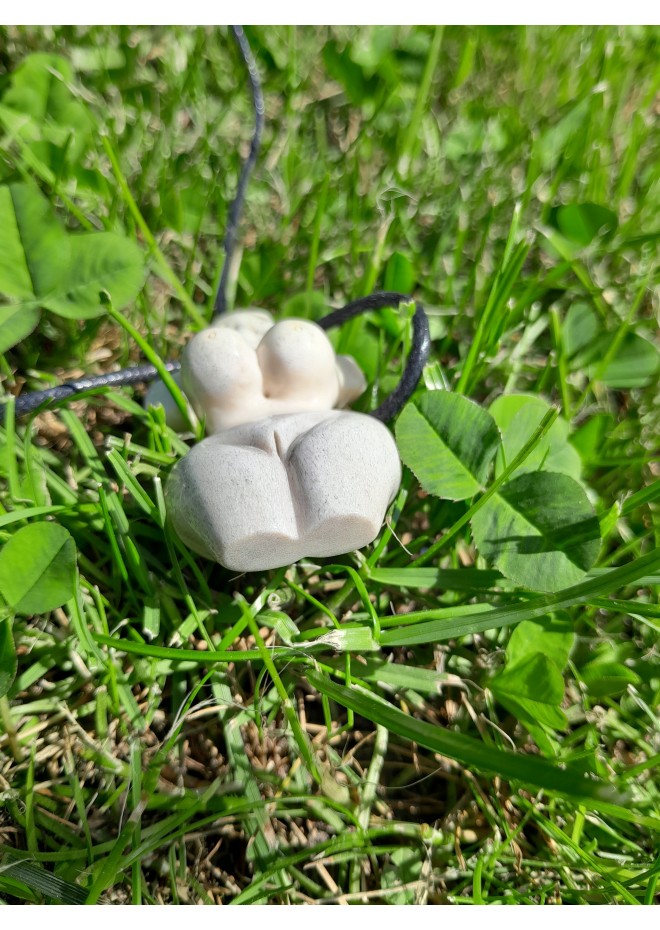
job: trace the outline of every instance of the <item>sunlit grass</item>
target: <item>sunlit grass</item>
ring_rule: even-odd
[[[657,109],[659,33],[651,29],[250,29],[267,99],[266,141],[248,195],[234,303],[310,317],[379,287],[413,292],[427,307],[434,344],[426,386],[449,388],[487,407],[504,392],[544,396],[567,422],[604,543],[587,579],[547,595],[512,582],[478,556],[468,521],[536,447],[555,413],[473,501],[450,502],[425,494],[409,471],[377,542],[363,552],[240,578],[187,552],[167,524],[162,488],[170,466],[189,446],[127,390],[89,398],[26,422],[7,416],[0,450],[2,542],[34,520],[54,520],[70,532],[79,556],[74,598],[49,614],[13,618],[17,678],[0,705],[0,895],[5,902],[217,903],[221,902],[652,903],[656,898],[660,802],[653,773],[660,760],[657,586],[657,375],[648,349],[656,328],[659,212]],[[251,130],[250,101],[238,54],[224,29],[3,29],[0,96],[25,55],[43,50],[72,60],[75,89],[94,128],[76,159],[59,136],[52,151],[29,146],[0,105],[0,181],[36,180],[69,229],[113,230],[138,242],[150,267],[146,286],[128,309],[81,322],[45,313],[34,331],[0,358],[5,392],[41,387],[69,374],[105,370],[142,359],[135,332],[162,361],[171,358],[212,312],[226,212]],[[528,725],[496,699],[490,685],[510,660],[505,652],[516,624],[550,614],[568,620],[577,636],[563,673],[565,726]],[[344,327],[336,345],[357,358],[372,385],[358,408],[371,409],[396,383],[407,334],[395,312],[383,311]],[[563,212],[592,203],[610,212]]]

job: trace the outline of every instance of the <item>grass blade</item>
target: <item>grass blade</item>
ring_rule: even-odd
[[[626,795],[600,780],[592,779],[579,770],[566,766],[561,768],[541,758],[502,750],[457,732],[432,725],[409,715],[354,682],[350,688],[339,684],[320,672],[310,671],[307,676],[311,684],[320,692],[355,712],[401,736],[468,767],[495,774],[556,793],[628,821],[639,822],[638,816],[624,806],[627,800]],[[660,819],[645,817],[645,825],[660,833]]]
[[[660,566],[660,549],[654,549],[649,553],[625,565],[551,595],[543,595],[521,604],[493,609],[485,614],[475,613],[452,620],[434,619],[436,612],[431,610],[406,615],[406,621],[413,624],[415,619],[421,621],[410,628],[387,630],[381,634],[380,642],[382,646],[407,645],[444,641],[517,623],[523,620],[543,616],[554,610],[566,608],[615,591],[642,578],[646,573]]]

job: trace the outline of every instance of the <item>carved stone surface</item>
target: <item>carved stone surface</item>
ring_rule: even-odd
[[[273,316],[267,311],[255,307],[218,315],[211,324],[211,328],[219,328],[230,329],[238,333],[248,345],[255,349],[265,334],[274,324]],[[164,409],[167,425],[177,432],[182,432],[189,428],[169,391],[161,379],[156,379],[149,387],[144,398],[144,407],[161,405]],[[172,374],[176,384],[183,389],[181,372]]]
[[[191,549],[237,572],[276,568],[306,557],[331,556],[357,549],[373,541],[381,527],[386,510],[397,492],[402,475],[396,444],[385,426],[372,417],[352,412],[328,410],[277,416],[224,431],[201,441],[174,467],[166,488],[167,511],[178,535]]]
[[[274,320],[270,312],[257,308],[248,308],[216,315],[211,324],[211,328],[227,328],[232,329],[239,333],[250,346],[255,349],[265,334],[274,324]]]
[[[325,333],[315,323],[291,319],[275,324],[269,311],[252,308],[219,315],[212,325],[194,336],[184,351],[181,374],[174,375],[175,380],[190,399],[197,415],[206,418],[206,426],[209,433],[273,415],[299,411],[343,408],[362,394],[366,386],[363,373],[350,356],[336,355]],[[163,382],[156,379],[149,388],[144,399],[145,406],[164,406],[167,424],[176,431],[184,431],[187,425]]]
[[[198,416],[205,419],[207,432],[212,434],[245,423],[287,413],[327,410],[349,403],[362,393],[366,385],[361,371],[351,358],[337,357],[326,334],[317,324],[305,320],[287,319],[275,324],[266,331],[255,348],[254,338],[247,338],[241,329],[219,323],[196,334],[187,345],[182,356],[182,385]],[[227,320],[237,315],[229,313]]]
[[[306,557],[331,556],[363,547],[375,539],[400,482],[401,469],[395,442],[385,426],[369,416],[333,409],[350,403],[366,389],[364,375],[351,357],[337,356],[323,329],[307,320],[288,319],[275,323],[268,312],[253,309],[225,314],[190,340],[182,356],[181,385],[199,418],[204,418],[209,437],[191,449],[174,467],[165,489],[169,518],[182,541],[195,551],[236,571],[271,569]],[[182,430],[185,425],[165,386],[156,381],[147,394],[147,402],[164,404],[169,425]]]

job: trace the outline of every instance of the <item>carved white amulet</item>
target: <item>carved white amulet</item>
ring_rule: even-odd
[[[337,356],[323,329],[308,321],[287,319],[276,324],[262,311],[241,311],[221,317],[218,324],[197,334],[187,346],[182,359],[182,385],[197,415],[205,420],[209,435],[176,464],[165,487],[168,516],[181,540],[196,552],[236,571],[266,570],[286,565],[305,557],[333,556],[367,546],[377,535],[401,481],[401,467],[393,436],[380,421],[367,415],[333,408],[350,403],[365,389],[364,377],[352,358]]]

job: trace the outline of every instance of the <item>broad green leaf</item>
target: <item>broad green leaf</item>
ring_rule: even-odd
[[[614,696],[626,690],[629,684],[638,685],[640,681],[639,675],[628,667],[618,662],[609,662],[597,660],[587,664],[580,672],[581,676],[587,686],[591,696],[596,697]]]
[[[325,315],[329,312],[328,301],[326,296],[323,292],[317,291],[312,291],[304,293],[297,294],[285,301],[282,307],[281,315],[285,317],[299,317],[314,320]]]
[[[576,303],[571,305],[564,320],[561,332],[564,351],[567,358],[572,361],[579,353],[594,353],[594,342],[601,333],[602,329],[600,322],[594,311],[585,303]]]
[[[12,632],[12,625],[9,619],[0,620],[0,698],[5,696],[9,690],[16,676],[17,662],[14,642]]]
[[[442,391],[434,391],[425,394],[417,404],[407,403],[396,424],[396,436],[402,461],[411,469],[427,492],[452,500],[462,500],[471,497],[482,489],[486,481],[490,464],[500,445],[499,431],[491,415],[477,404],[460,395]]]
[[[71,165],[78,164],[91,139],[92,122],[86,107],[72,92],[73,70],[67,59],[57,55],[36,53],[25,58],[10,77],[9,88],[2,98],[3,106],[28,118],[21,132],[21,136],[40,160],[54,170],[61,171],[64,158]]]
[[[65,84],[72,82],[73,71],[67,59],[61,56],[44,53],[35,53],[26,57],[10,76],[10,86],[3,97],[3,103],[11,108],[43,121],[54,114],[61,115],[65,110],[73,97]]]
[[[571,439],[571,443],[577,450],[585,463],[598,461],[603,453],[603,449],[616,427],[616,421],[610,413],[597,413],[576,430]]]
[[[568,722],[565,714],[558,705],[546,703],[529,698],[521,698],[517,699],[512,695],[502,692],[495,692],[494,681],[491,686],[499,702],[524,726],[528,729],[544,751],[539,738],[544,726],[554,730],[562,730],[566,728]]]
[[[374,90],[381,86],[378,78],[372,77],[368,79],[363,70],[351,57],[350,46],[342,49],[334,39],[330,39],[323,46],[323,61],[325,68],[330,75],[343,86],[347,96],[353,103],[363,105],[365,100],[372,96]]]
[[[593,203],[584,203],[580,204],[571,204],[560,207],[557,212],[557,224],[559,229],[565,237],[581,246],[588,246],[598,235],[605,235],[615,230],[618,224],[617,215],[607,208]]]
[[[481,555],[495,564],[506,577],[533,590],[553,592],[579,581],[595,562],[600,548],[599,523],[582,487],[567,475],[545,472],[522,474],[503,486],[473,517],[471,523],[475,542]]]
[[[109,292],[114,308],[120,309],[133,300],[143,286],[145,271],[142,251],[133,241],[114,233],[101,232],[71,236],[71,263],[59,285],[57,292],[44,302],[45,307],[61,316],[78,319],[96,316],[103,312],[99,294],[104,290]]]
[[[424,858],[419,848],[415,846],[402,846],[392,852],[390,856],[390,862],[385,865],[381,872],[381,884],[383,888],[392,889],[401,889],[388,896],[387,901],[393,905],[415,905],[417,890],[415,883],[420,881],[421,874],[424,863]]]
[[[131,240],[110,232],[68,235],[59,223],[51,206],[34,184],[17,184],[0,188],[0,294],[20,300],[21,304],[0,309],[0,350],[4,351],[29,334],[37,323],[40,305],[62,316],[79,319],[98,315],[103,312],[99,294],[108,291],[116,308],[124,306],[136,296],[144,282],[144,261],[142,251]]]
[[[34,184],[13,184],[0,187],[0,294],[30,302],[52,293],[59,284],[63,270],[68,265],[70,253],[68,237],[56,217],[50,204]]]
[[[16,612],[29,615],[47,613],[62,605],[73,596],[76,564],[76,554],[73,539],[63,527],[51,522],[39,522],[23,528],[13,535],[0,551],[0,592],[6,601]]]
[[[500,474],[508,463],[512,461],[532,434],[547,411],[551,409],[549,404],[540,396],[523,394],[502,395],[492,403],[489,409],[502,434],[502,445],[496,457],[496,474]],[[569,424],[561,418],[557,418],[544,437],[515,473],[515,475],[541,470],[562,473],[579,480],[581,473],[581,462],[579,454],[569,443]]]
[[[599,370],[603,359],[607,354],[615,337],[614,333],[605,332],[594,312],[586,304],[575,304],[570,308],[562,328],[562,336],[565,352],[572,370],[579,371],[586,370],[590,378],[596,377],[611,388],[624,389],[643,387],[656,376],[660,365],[660,354],[653,343],[636,333],[628,332],[603,371]]]
[[[574,628],[568,615],[563,613],[556,613],[540,618],[522,621],[513,631],[506,649],[507,664],[515,665],[535,653],[543,653],[561,671],[565,668],[575,640]]]
[[[9,349],[18,344],[34,330],[40,320],[41,310],[33,303],[23,303],[0,306],[0,354],[4,353]]]
[[[388,260],[385,273],[384,287],[386,291],[392,291],[404,294],[411,294],[415,284],[415,274],[412,264],[406,255],[399,252],[394,252]]]
[[[563,728],[566,724],[566,718],[559,708],[564,696],[564,680],[559,668],[551,659],[541,652],[535,652],[527,655],[516,663],[509,665],[491,681],[490,686],[496,697],[515,714],[521,718],[520,709],[531,721],[555,728]]]
[[[528,699],[544,704],[558,706],[564,698],[564,681],[561,672],[551,659],[541,652],[536,652],[528,655],[516,663],[509,665],[492,680],[492,688],[498,694],[503,694],[515,699]]]
[[[614,357],[599,375],[601,381],[609,387],[617,389],[629,389],[642,387],[649,383],[657,376],[660,365],[660,355],[656,347],[646,339],[636,333],[630,332],[625,336]],[[591,368],[592,376],[598,372],[598,364],[596,361]],[[601,357],[607,349],[604,345]]]

